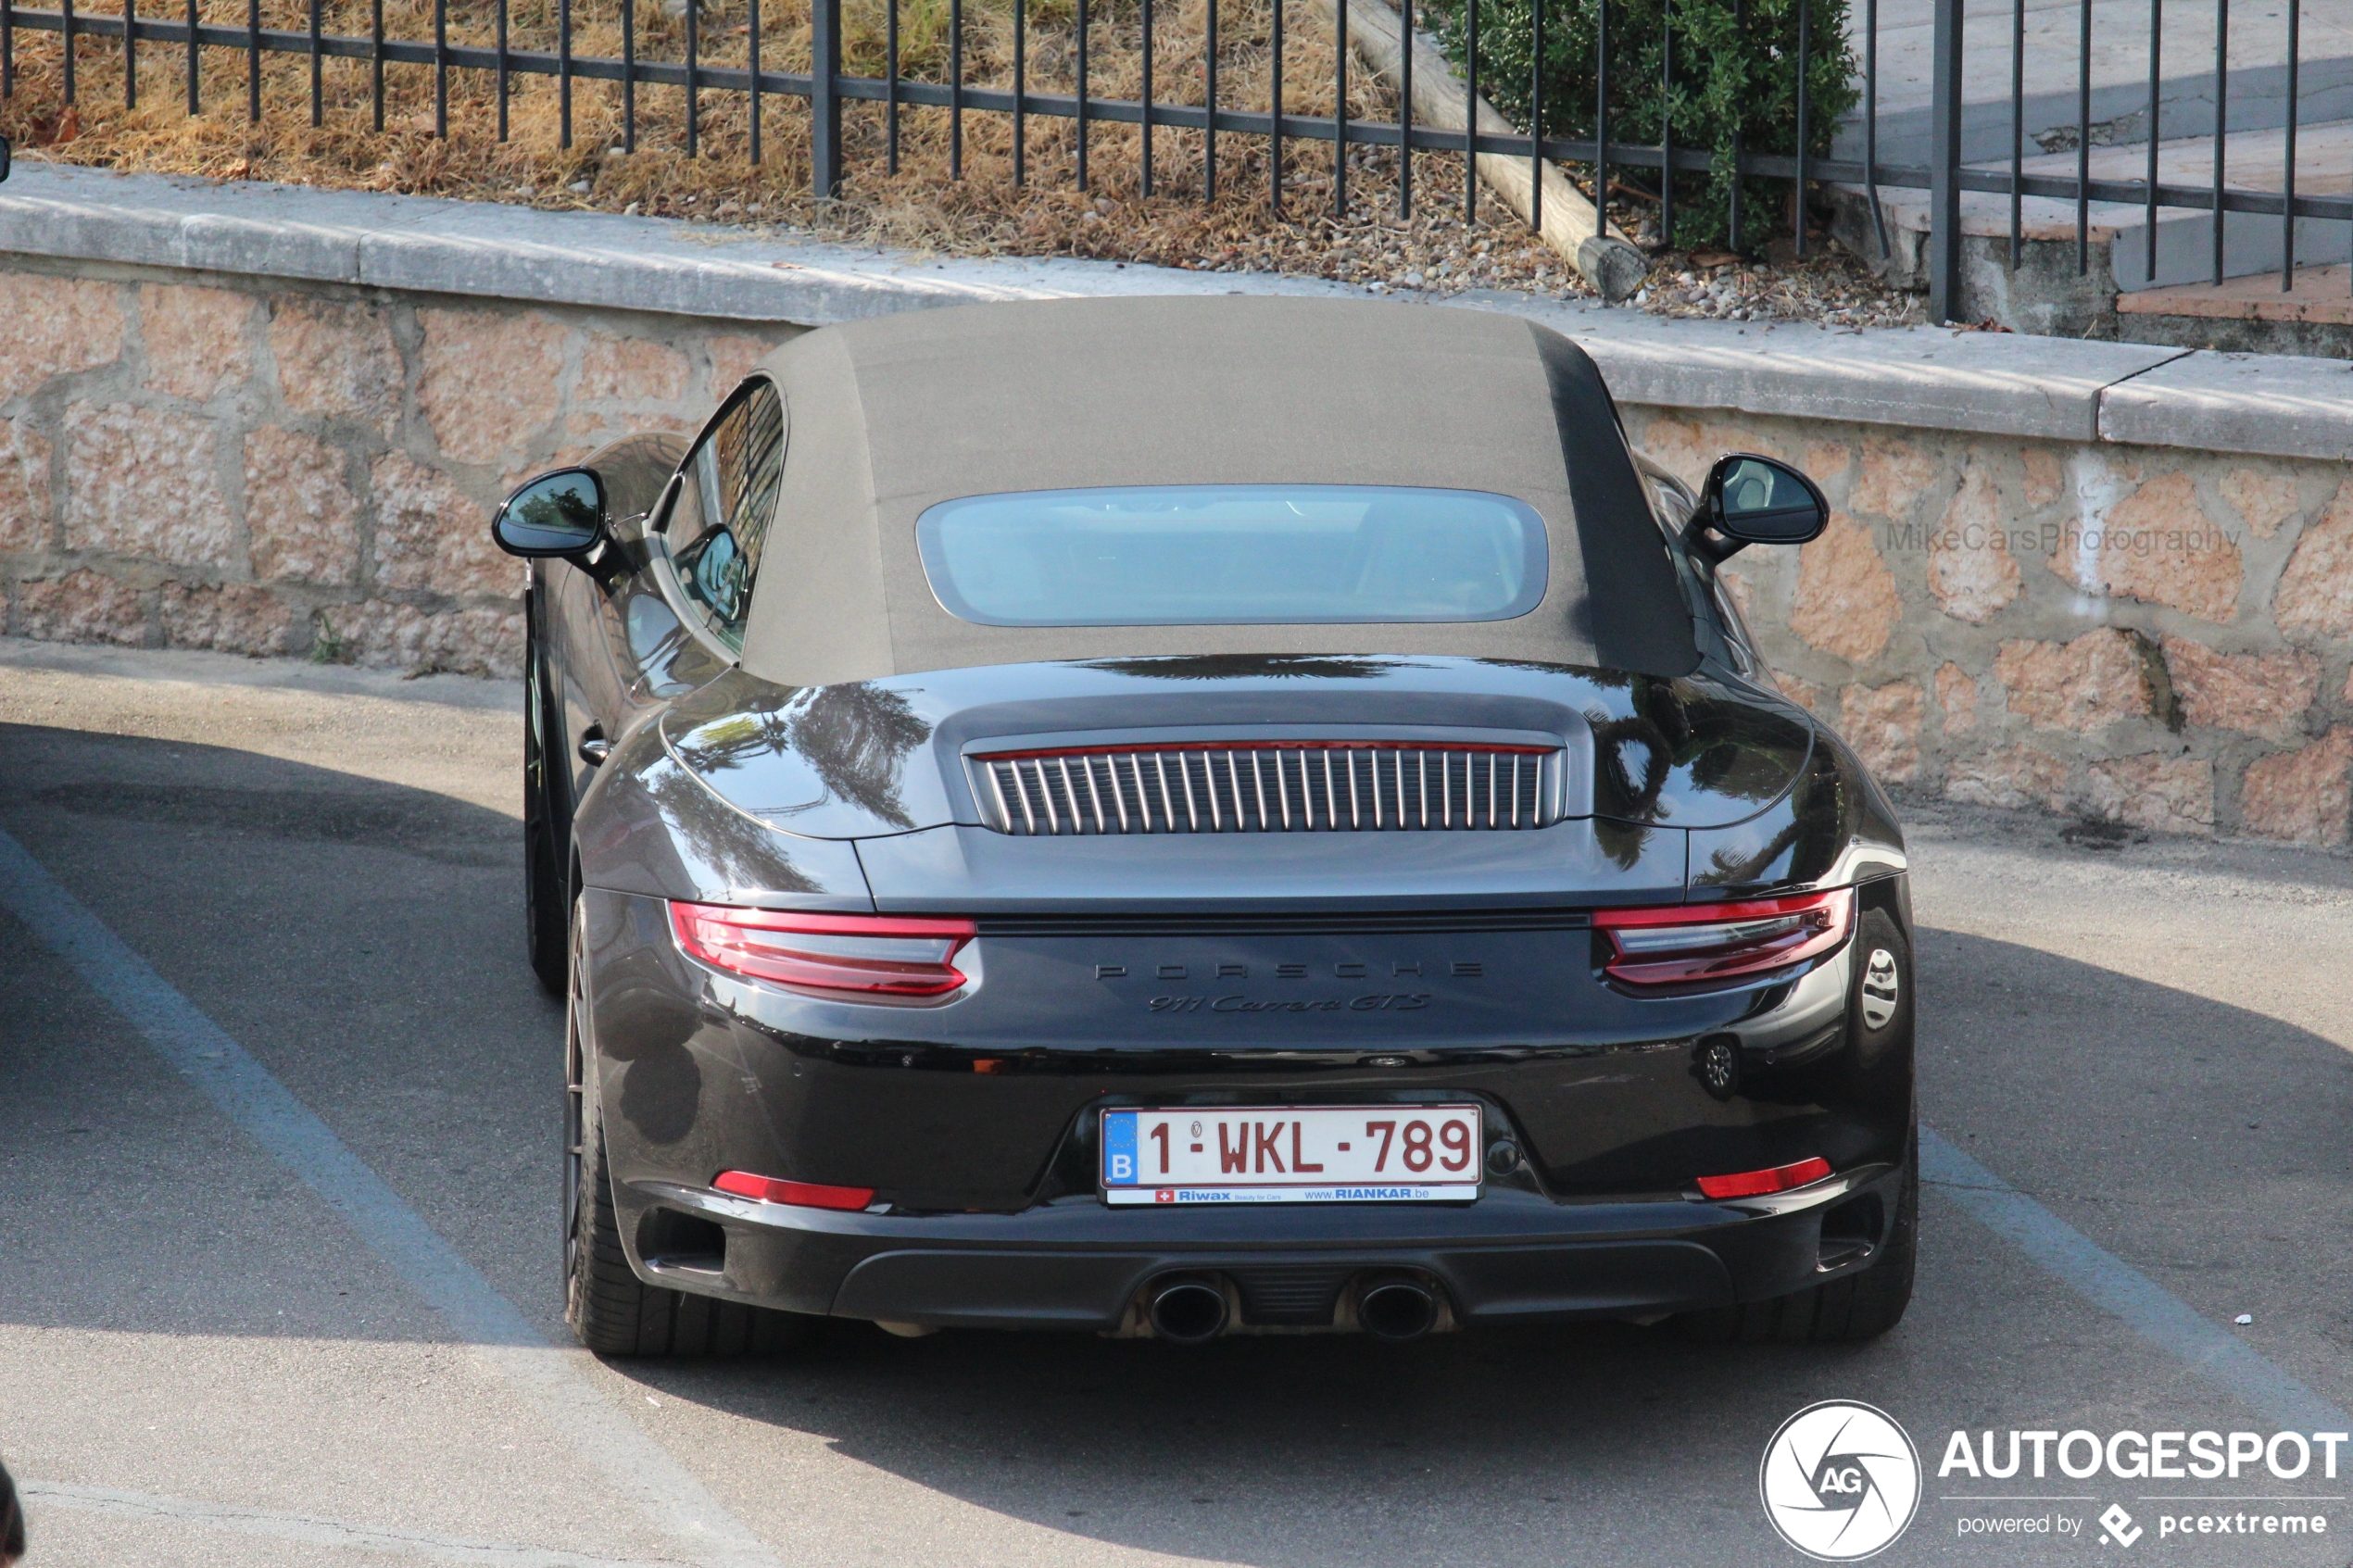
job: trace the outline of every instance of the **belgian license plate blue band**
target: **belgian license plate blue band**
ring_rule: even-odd
[[[1227,1204],[1468,1201],[1478,1198],[1484,1151],[1482,1110],[1477,1104],[1107,1110],[1101,1114],[1099,1182],[1103,1202],[1114,1206]]]

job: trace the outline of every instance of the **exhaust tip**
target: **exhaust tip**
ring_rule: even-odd
[[[1224,1331],[1228,1322],[1228,1306],[1224,1290],[1214,1281],[1199,1278],[1183,1278],[1164,1283],[1155,1287],[1151,1296],[1148,1315],[1155,1336],[1179,1343],[1195,1344],[1214,1338]]]
[[[1392,1343],[1416,1340],[1428,1333],[1438,1321],[1439,1302],[1432,1290],[1415,1281],[1392,1278],[1366,1286],[1358,1298],[1356,1315],[1361,1327],[1374,1337]]]

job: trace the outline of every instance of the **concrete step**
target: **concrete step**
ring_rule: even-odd
[[[1883,164],[1924,165],[1929,161],[1931,0],[1881,0],[1879,8],[1877,154]],[[2091,140],[2095,146],[2145,143],[2148,137],[2149,0],[2093,0]],[[2026,0],[2022,135],[2032,151],[2072,149],[2079,138],[2080,0]],[[1965,0],[1962,155],[1967,161],[2007,157],[2013,140],[2011,105],[2013,0]],[[2158,132],[2163,138],[2210,135],[2215,125],[2215,6],[2176,4],[2167,8],[2161,37]],[[2229,29],[2228,127],[2233,132],[2273,129],[2286,123],[2286,23],[2284,5],[2233,6]],[[2353,118],[2353,0],[2304,0],[2300,11],[2298,119],[2309,123]],[[1833,150],[1841,157],[1862,157],[1864,135],[1859,107],[1839,132]],[[1864,55],[1866,6],[1851,6],[1849,42],[1859,66]]]
[[[2149,267],[2148,210],[2141,204],[2094,202],[2088,207],[2087,238],[2095,252],[2091,274],[2101,289],[2124,293],[2212,281],[2214,213],[2194,208],[2161,207],[2157,209],[2155,271]],[[2296,160],[2299,194],[2343,196],[2353,193],[2353,119],[2299,127]],[[2273,216],[2225,213],[2224,278],[2278,274],[2284,260],[2282,223]],[[2285,162],[2284,129],[2231,134],[2223,167],[2230,188],[2275,192],[2283,188]],[[2065,256],[2037,259],[2072,272],[2078,210],[2073,201],[2029,195],[2020,204],[2020,238],[2038,251],[2060,246]],[[1880,194],[1892,242],[1903,235],[1894,270],[1900,276],[1916,268],[1930,220],[1926,192],[1881,188]],[[1963,234],[1994,244],[1967,247],[2006,262],[2011,223],[2008,196],[1970,191],[1962,196]],[[2200,188],[2211,186],[2214,149],[2211,136],[2165,140],[2158,144],[2159,182]],[[2295,249],[2298,262],[2324,263],[2353,257],[2353,224],[2305,217],[2296,220]],[[2094,146],[2088,162],[2097,180],[2139,181],[2146,176],[2147,146]],[[2073,178],[2078,156],[2070,151],[2023,159],[2024,172]],[[1971,167],[2007,172],[2007,160],[1982,160]]]
[[[2238,352],[2302,354],[2353,358],[2353,265],[2336,263],[2296,268],[2285,290],[2276,272],[2230,279],[2220,284],[2203,282],[2161,286],[2118,296],[2118,336],[2128,339]]]

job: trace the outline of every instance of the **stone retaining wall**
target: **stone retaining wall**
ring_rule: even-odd
[[[522,646],[518,565],[489,544],[488,512],[517,482],[634,430],[690,431],[757,357],[794,329],[309,284],[18,261],[0,276],[0,554],[7,634],[330,659],[409,670],[516,675]]]
[[[1337,284],[1080,263],[925,260],[702,235],[638,220],[260,186],[201,187],[78,170],[45,170],[0,191],[0,579],[6,633],[512,675],[520,663],[519,570],[488,545],[486,514],[513,483],[634,429],[689,430],[763,349],[807,324],[965,299],[1181,291],[1356,294]],[[1741,597],[1783,685],[1849,735],[1891,783],[1963,801],[2075,812],[2169,833],[2236,834],[2345,847],[2353,813],[2353,411],[2345,366],[1970,333],[1837,334],[1587,312],[1498,296],[1465,302],[1550,320],[1592,347],[1623,397],[1637,442],[1690,479],[1730,448],[1780,454],[1818,477],[1838,513],[1827,536],[1800,551],[1751,550],[1733,569]]]
[[[1750,549],[1730,566],[1736,594],[1784,689],[1840,728],[1884,780],[1980,805],[2047,808],[2170,833],[2233,833],[2334,847],[2347,843],[2353,730],[2353,484],[2343,464],[2100,443],[2072,444],[1775,418],[1628,408],[1629,432],[1665,466],[1695,482],[1721,452],[1742,448],[1785,458],[1818,480],[1834,508],[1829,532],[1801,551]]]

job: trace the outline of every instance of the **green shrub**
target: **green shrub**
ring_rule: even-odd
[[[1608,129],[1613,144],[1657,144],[1667,115],[1677,147],[1715,151],[1718,167],[1675,175],[1673,241],[1680,246],[1720,245],[1751,250],[1788,226],[1789,182],[1752,177],[1741,182],[1741,234],[1730,233],[1730,153],[1736,132],[1745,152],[1794,154],[1797,143],[1797,61],[1801,0],[1613,0],[1608,12]],[[1466,59],[1467,7],[1478,6],[1478,82],[1482,94],[1523,132],[1528,126],[1532,75],[1532,0],[1426,0],[1420,20],[1459,67]],[[1591,137],[1594,117],[1596,6],[1589,0],[1554,0],[1544,7],[1542,107],[1546,136]],[[1806,0],[1808,151],[1826,155],[1838,120],[1860,99],[1856,61],[1846,44],[1848,0]],[[1655,195],[1659,171],[1612,163],[1612,180]],[[1671,24],[1673,82],[1666,87],[1662,69]]]

